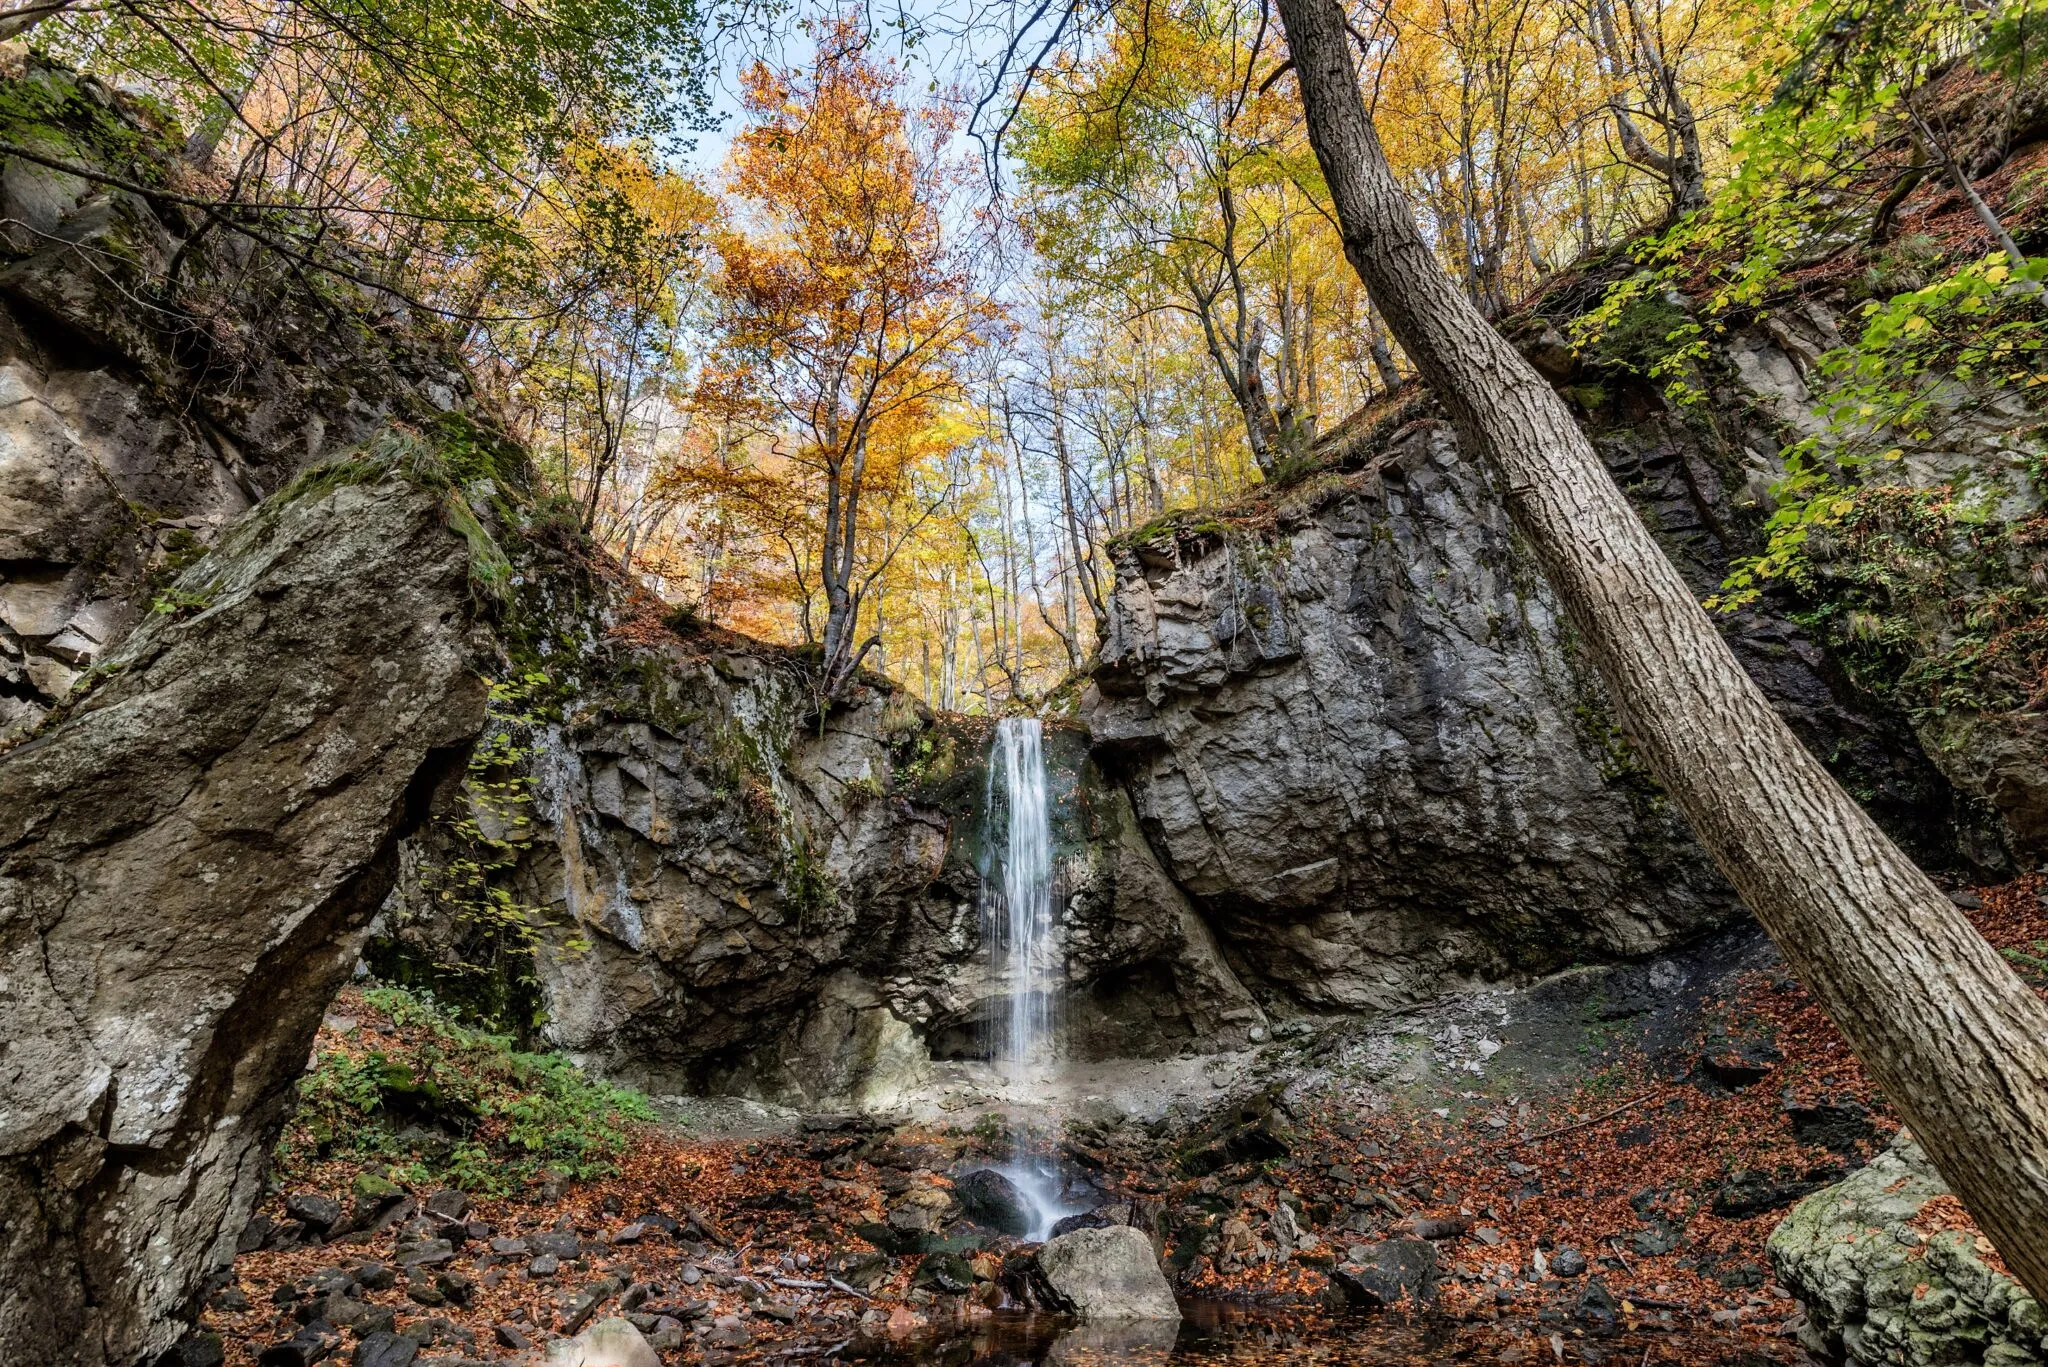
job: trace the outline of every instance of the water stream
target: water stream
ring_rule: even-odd
[[[1061,956],[1053,859],[1048,775],[1043,748],[1043,725],[1037,718],[1000,719],[992,743],[984,805],[989,863],[983,878],[981,909],[983,938],[990,951],[991,980],[1003,986],[1008,1009],[989,1018],[990,1055],[1012,1100],[1027,1101],[1057,1068],[1055,1002]],[[1023,1140],[1007,1163],[999,1165],[1035,1212],[1033,1238],[1044,1238],[1053,1222],[1080,1208],[1064,1203],[1058,1166]]]

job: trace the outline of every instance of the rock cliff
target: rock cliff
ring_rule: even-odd
[[[1165,868],[1215,927],[1229,962],[1263,997],[1312,1009],[1386,1009],[1454,989],[1459,982],[1542,971],[1578,957],[1642,955],[1737,913],[1732,895],[1631,757],[1534,561],[1515,539],[1486,473],[1465,455],[1424,394],[1364,415],[1323,442],[1321,473],[1232,509],[1168,517],[1120,542],[1102,656],[1083,710],[1107,767],[1123,781]],[[2048,741],[2039,710],[1990,686],[1931,694],[1911,681],[1946,670],[2027,673],[2026,629],[2000,663],[1982,643],[1986,616],[2038,610],[2042,595],[2033,419],[2021,408],[1947,391],[1941,436],[1868,473],[1856,498],[1883,533],[1813,545],[1819,590],[1780,587],[1718,620],[1732,648],[1806,743],[1908,848],[1931,867],[1996,871],[2039,850]],[[1610,467],[1699,595],[1713,594],[1738,556],[1756,550],[1783,443],[1825,430],[1805,381],[1815,356],[1840,341],[1838,297],[1732,329],[1696,377],[1712,391],[1699,407],[1669,403],[1624,355],[1572,352],[1540,313],[1522,321],[1531,350],[1577,406]],[[1544,303],[1562,318],[1598,290],[1578,281]],[[1684,317],[1630,324],[1657,338]]]
[[[521,727],[514,798],[493,812],[488,781],[471,782],[464,806],[418,843],[409,894],[388,915],[397,973],[426,962],[447,971],[477,957],[461,943],[480,915],[475,903],[420,896],[469,846],[456,827],[494,826],[503,836],[501,884],[545,931],[527,946],[544,1005],[546,1038],[610,1072],[663,1090],[735,1092],[817,1108],[890,1105],[927,1078],[931,1059],[979,1055],[981,1023],[1001,1013],[1005,985],[991,978],[979,907],[988,721],[934,715],[875,678],[820,718],[798,657],[718,632],[669,632],[622,595],[593,602],[601,617],[578,692],[549,717]],[[1083,1057],[1130,1056],[1239,1044],[1264,1015],[1221,961],[1207,928],[1156,864],[1121,791],[1102,780],[1076,727],[1048,737],[1067,977],[1061,1003],[1066,1047]]]
[[[1465,981],[1543,971],[1579,957],[1644,954],[1734,913],[1734,898],[1611,733],[1596,684],[1575,663],[1552,595],[1514,545],[1498,502],[1442,425],[1424,417],[1395,437],[1362,475],[1322,485],[1277,505],[1264,525],[1185,522],[1132,541],[1119,552],[1117,595],[1087,717],[1175,880],[1202,906],[1246,980],[1300,1007],[1318,1010],[1391,1009],[1445,993]]]
[[[427,810],[435,782],[458,773],[484,701],[470,664],[468,547],[443,521],[441,496],[394,477],[271,499],[169,588],[180,607],[150,617],[97,666],[98,682],[68,704],[68,715],[0,759],[0,1243],[0,1357],[54,1364],[140,1361],[169,1347],[211,1267],[224,1262],[261,1189],[266,1163],[325,1005],[349,974],[369,922],[397,873],[397,836]]]

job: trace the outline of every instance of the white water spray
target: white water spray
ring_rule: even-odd
[[[991,956],[991,977],[1005,988],[1008,1001],[1007,1019],[990,1018],[991,1056],[1015,1100],[1031,1096],[1033,1081],[1047,1081],[1055,1059],[1055,994],[1060,949],[1055,900],[1047,768],[1043,757],[1043,724],[1035,718],[1003,718],[998,724],[990,757],[984,807],[989,854],[996,867],[983,879],[982,932]],[[1035,1210],[1033,1238],[1044,1238],[1052,1222],[1076,1209],[1061,1202],[1057,1165],[1020,1151],[1001,1168]]]

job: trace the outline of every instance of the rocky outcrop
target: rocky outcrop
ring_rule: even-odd
[[[30,730],[227,524],[310,464],[360,443],[393,418],[423,423],[462,404],[469,385],[415,321],[382,296],[357,296],[331,278],[318,298],[293,266],[200,212],[13,157],[0,170],[0,741]],[[178,151],[141,103],[17,50],[0,73],[0,118],[9,141],[136,186],[158,184]]]
[[[36,737],[0,758],[0,1307],[0,1358],[54,1364],[136,1363],[170,1347],[212,1267],[225,1262],[259,1194],[266,1163],[324,1008],[353,965],[367,926],[397,872],[397,837],[429,808],[435,782],[458,775],[484,701],[471,666],[469,547],[444,524],[442,494],[393,478],[320,485],[267,502],[168,588],[177,609],[152,615],[97,667],[94,685]]]
[[[927,1080],[933,1058],[980,1056],[983,1023],[1006,1014],[1007,986],[993,975],[980,920],[988,721],[938,717],[876,679],[820,719],[800,662],[787,653],[715,632],[668,633],[616,595],[597,605],[596,647],[578,696],[520,738],[517,811],[483,812],[488,782],[472,783],[463,819],[496,823],[517,848],[503,883],[545,931],[532,953],[551,1041],[606,1071],[661,1090],[733,1092],[815,1108],[892,1106]],[[1146,1055],[1240,1044],[1264,1016],[1222,961],[1206,928],[1152,858],[1123,795],[1091,766],[1084,734],[1070,727],[1048,736],[1065,970],[1063,1047],[1079,1056]],[[463,958],[447,904],[419,895],[462,850],[445,827],[416,850],[412,877],[387,921],[396,940],[445,961]]]
[[[1802,1200],[1770,1236],[1767,1248],[1778,1279],[1803,1304],[1806,1319],[1798,1334],[1803,1345],[1826,1361],[1923,1367],[1966,1360],[1994,1367],[2034,1367],[2048,1361],[2048,1316],[2017,1280],[1991,1265],[1989,1245],[1961,1217],[1961,1209],[1917,1143],[1903,1133],[1890,1149],[1845,1181]]]
[[[1365,471],[1300,492],[1261,524],[1184,523],[1132,541],[1119,551],[1117,591],[1087,718],[1171,876],[1198,902],[1242,975],[1261,990],[1310,1010],[1387,1010],[1442,993],[1464,980],[1540,972],[1581,956],[1641,955],[1732,914],[1735,899],[1613,735],[1597,686],[1576,663],[1553,596],[1514,542],[1493,492],[1442,425],[1423,416],[1393,438]]]
[[[421,430],[460,404],[466,385],[417,322],[331,282],[322,294],[248,238],[136,186],[159,185],[179,146],[141,104],[9,47],[0,76],[4,138],[92,176],[10,157],[0,169],[0,747],[0,894],[0,1360],[57,1364],[140,1363],[167,1349],[247,1219],[316,1025],[396,875],[398,838],[432,807],[435,784],[458,777],[485,700],[473,669],[474,546],[454,529],[466,508],[436,459],[403,443],[305,479],[302,472],[405,419]]]
[[[1215,928],[1232,966],[1265,998],[1313,1010],[1387,1009],[1451,990],[1461,981],[1541,973],[1576,958],[1643,955],[1738,912],[1730,892],[1631,756],[1537,566],[1512,534],[1496,492],[1424,394],[1347,423],[1321,445],[1327,472],[1222,513],[1173,516],[1120,542],[1106,637],[1084,712],[1107,767],[1124,782],[1166,869]],[[1716,617],[1732,649],[1806,744],[1911,853],[1931,867],[1996,872],[2037,849],[2048,824],[2048,731],[2037,707],[2001,698],[2039,654],[2022,625],[1998,648],[1983,646],[1982,624],[2015,622],[2041,603],[2033,417],[2010,400],[1941,390],[1938,435],[1866,468],[1867,533],[1810,538],[1811,583],[1771,585],[1758,601]],[[1706,401],[1693,409],[1665,401],[1624,345],[1658,345],[1687,315],[1662,299],[1643,302],[1583,357],[1537,316],[1527,346],[1580,412],[1611,470],[1698,594],[1716,593],[1737,557],[1757,551],[1783,444],[1827,431],[1806,381],[1816,356],[1841,340],[1835,304],[1812,298],[1730,331],[1693,376]],[[1605,288],[1581,279],[1541,306],[1565,316]]]

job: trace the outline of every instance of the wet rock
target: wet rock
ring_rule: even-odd
[[[1801,1101],[1788,1091],[1784,1101],[1784,1113],[1798,1142],[1826,1148],[1841,1157],[1860,1161],[1862,1142],[1876,1139],[1876,1130],[1865,1107],[1853,1100],[1824,1099],[1816,1102]]]
[[[220,1335],[210,1331],[195,1331],[183,1337],[176,1346],[157,1363],[155,1367],[222,1367],[226,1360],[224,1344]]]
[[[913,1275],[913,1285],[927,1287],[951,1294],[963,1294],[973,1289],[975,1278],[974,1270],[966,1259],[955,1253],[934,1252],[924,1256]]]
[[[1713,1214],[1725,1219],[1742,1219],[1790,1205],[1840,1177],[1838,1169],[1831,1177],[1812,1179],[1774,1177],[1768,1174],[1745,1171],[1734,1172],[1715,1192],[1710,1208]]]
[[[342,1344],[341,1334],[331,1325],[323,1321],[315,1321],[303,1327],[289,1339],[263,1348],[257,1355],[258,1367],[309,1367],[333,1354]]]
[[[1733,1091],[1752,1085],[1765,1079],[1782,1059],[1782,1053],[1769,1038],[1732,1038],[1722,1035],[1709,1040],[1698,1062],[1700,1072],[1717,1084]]]
[[[561,1260],[574,1260],[582,1251],[581,1241],[575,1233],[565,1230],[552,1230],[528,1237],[527,1241],[535,1254],[550,1255]]]
[[[833,1275],[862,1291],[868,1291],[889,1277],[894,1269],[891,1259],[882,1253],[862,1251],[836,1255],[832,1261]]]
[[[1076,1231],[1046,1243],[1036,1256],[1039,1275],[1070,1312],[1084,1319],[1178,1319],[1179,1309],[1149,1240],[1143,1232],[1126,1226]]]
[[[1796,1335],[1807,1350],[1825,1359],[1891,1367],[1931,1367],[1960,1362],[1982,1362],[2000,1367],[2041,1367],[2048,1316],[2017,1280],[1988,1266],[1969,1230],[1924,1234],[1911,1223],[1929,1202],[1950,1192],[1917,1143],[1903,1133],[1892,1146],[1846,1180],[1803,1199],[1771,1234],[1767,1246],[1776,1280],[1800,1300],[1807,1314]]]
[[[444,1238],[431,1238],[409,1245],[401,1244],[397,1251],[396,1261],[401,1268],[430,1267],[446,1264],[456,1257],[452,1242]]]
[[[476,1286],[473,1280],[460,1272],[444,1271],[435,1278],[434,1285],[448,1303],[466,1309],[475,1298]]]
[[[465,1221],[470,1208],[470,1198],[463,1192],[450,1188],[437,1191],[428,1198],[423,1207],[427,1212],[454,1221]]]
[[[508,1323],[501,1323],[494,1327],[494,1337],[499,1346],[516,1351],[525,1350],[532,1347],[531,1341],[519,1326]]]
[[[715,1318],[703,1341],[708,1346],[720,1348],[735,1349],[747,1346],[752,1340],[752,1335],[738,1316],[726,1315]]]
[[[391,1266],[378,1262],[366,1262],[359,1265],[354,1269],[353,1276],[357,1283],[368,1290],[386,1290],[396,1285],[397,1273]]]
[[[1033,1217],[1022,1194],[1009,1177],[997,1170],[985,1168],[969,1172],[955,1181],[955,1194],[968,1218],[1000,1232],[1021,1236],[1031,1232]]]
[[[1639,1256],[1652,1257],[1672,1252],[1682,1245],[1684,1236],[1681,1228],[1664,1220],[1655,1220],[1647,1223],[1632,1234],[1631,1241],[1633,1249]]]
[[[620,1292],[623,1284],[616,1278],[605,1278],[586,1285],[569,1307],[564,1321],[564,1331],[573,1334],[582,1328],[593,1316],[597,1310]]]
[[[1614,1333],[1618,1325],[1620,1310],[1619,1301],[1597,1276],[1585,1283],[1576,1301],[1573,1312],[1573,1318],[1591,1334],[1604,1335]]]
[[[1292,1151],[1293,1132],[1276,1109],[1277,1091],[1267,1091],[1225,1108],[1188,1138],[1175,1163],[1184,1176],[1200,1177],[1239,1163],[1257,1163],[1286,1158]]]
[[[277,1229],[276,1222],[266,1215],[256,1214],[246,1223],[237,1239],[235,1250],[238,1255],[255,1252],[265,1247]]]
[[[1331,1272],[1331,1284],[1342,1304],[1356,1308],[1379,1310],[1407,1301],[1416,1305],[1433,1299],[1440,1274],[1435,1246],[1423,1239],[1398,1239],[1371,1245],[1355,1246],[1347,1250],[1347,1260]]]
[[[1548,1261],[1552,1272],[1561,1277],[1570,1278],[1577,1277],[1587,1272],[1588,1262],[1584,1255],[1573,1247],[1566,1246],[1558,1248]]]

